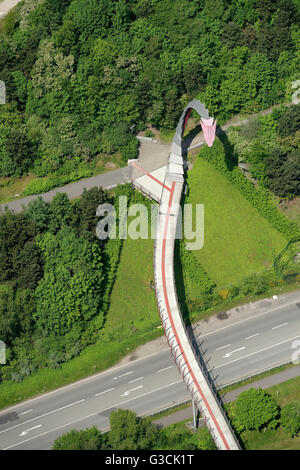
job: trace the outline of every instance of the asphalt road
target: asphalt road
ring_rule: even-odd
[[[55,438],[71,429],[82,429],[95,425],[103,430],[108,429],[110,412],[119,407],[132,409],[142,416],[189,398],[188,394],[168,349],[166,349],[96,375],[38,398],[23,403],[0,413],[0,449],[50,449]],[[207,363],[218,387],[236,380],[291,360],[293,342],[300,339],[300,293],[286,295],[280,302],[268,308],[251,311],[226,321],[215,332],[215,323],[207,327],[199,338]]]

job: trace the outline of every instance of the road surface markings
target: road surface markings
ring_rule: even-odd
[[[297,336],[275,344],[260,350],[254,352],[236,359],[219,365],[214,367],[207,372],[223,367],[228,365],[246,358],[265,351],[272,348],[276,347],[280,345],[294,340],[300,338],[300,335]]]
[[[77,381],[76,382],[59,388],[59,389],[49,392],[43,394],[43,395],[33,398],[28,399],[24,402],[14,405],[8,409],[14,410],[19,408],[25,406],[27,402],[29,403],[40,400],[44,400],[46,398],[56,394],[62,391],[65,391],[71,388],[75,388],[79,385],[84,383],[91,382],[97,380],[103,376],[111,375],[113,371],[117,370],[122,369],[127,366],[122,365],[120,366],[115,366],[96,374]],[[170,351],[169,347],[155,352],[148,355],[134,360],[135,365],[138,362],[144,361],[154,356],[161,354],[165,352]],[[0,417],[8,411],[0,411]]]
[[[142,384],[141,386],[135,388],[125,392],[119,396],[127,396],[132,392],[138,389],[143,388]]]
[[[114,390],[114,388],[113,388],[106,390],[102,392],[95,394],[95,398],[96,397],[103,394],[107,393]]]
[[[222,357],[226,358],[229,357],[236,352],[238,352],[245,349],[245,347],[240,347],[242,348],[239,348],[233,351],[227,353]]]
[[[174,367],[172,364],[171,366],[158,370],[157,373],[159,373]]]
[[[236,325],[246,322],[250,320],[261,316],[274,311],[286,308],[287,307],[292,305],[296,305],[294,301],[288,303],[265,311],[261,313],[247,318],[236,322],[218,329],[211,331],[210,332],[201,334],[201,338],[202,338],[209,335],[217,333],[225,329],[230,328]]]
[[[33,409],[30,409],[30,410],[20,413],[20,416],[28,413],[33,411]]]
[[[130,383],[128,384],[133,383],[140,380],[144,379],[144,377],[139,377],[139,378],[132,380],[127,383]]]
[[[261,335],[258,333],[251,335],[245,338],[245,340],[247,340],[255,337]]]
[[[110,407],[92,413],[83,417],[78,418],[75,420],[69,422],[50,430],[44,432],[37,436],[34,436],[25,440],[11,445],[0,450],[7,450],[25,443],[48,434],[57,430],[73,424],[96,415],[105,411],[112,408]],[[182,384],[182,378],[180,380],[153,390],[149,392],[145,392],[145,393],[133,398],[127,399],[113,406],[118,407],[129,402],[133,401],[164,389],[180,383]]]
[[[133,371],[128,371],[130,372],[127,372],[118,376],[116,376],[112,379],[114,380],[118,380],[116,379],[129,375],[133,373]]]
[[[86,400],[84,399],[82,399],[78,401],[62,407],[44,414],[31,419],[24,422],[25,423],[20,423],[16,425],[1,431],[0,430],[0,434],[6,432],[10,430],[18,427],[33,421],[49,415],[67,408],[83,402]]]
[[[278,325],[272,328],[272,330],[283,327],[284,326],[288,325],[288,323],[285,323]]]
[[[230,344],[228,344],[223,346],[215,349],[217,350],[216,351],[227,347],[232,345]]]
[[[22,432],[23,433],[19,434],[19,436],[23,436],[27,434],[28,432],[41,427],[43,425],[39,424],[41,425],[38,425]]]

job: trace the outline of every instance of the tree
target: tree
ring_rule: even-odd
[[[102,446],[102,440],[103,440],[101,432],[95,427],[93,427],[88,429],[79,431],[73,430],[70,431],[57,438],[54,442],[52,450],[101,450]]]
[[[20,260],[26,258],[26,252],[34,250],[31,245],[27,245],[28,242],[34,242],[37,231],[36,225],[32,222],[23,214],[14,214],[7,210],[3,215],[0,216],[0,281],[6,281],[17,280],[20,274],[19,270],[20,266]],[[26,263],[22,266],[26,271]],[[32,271],[32,264],[28,271]],[[26,276],[23,270],[22,276],[28,277]],[[37,254],[33,257],[37,260]]]
[[[295,403],[290,403],[284,406],[281,410],[281,423],[286,433],[291,437],[293,437],[297,435],[300,431],[300,406],[299,402]]]
[[[234,424],[240,429],[253,430],[251,429],[259,430],[264,427],[274,428],[278,425],[279,408],[275,400],[268,394],[261,389],[250,388],[250,389],[241,393],[237,398],[234,410]]]
[[[286,137],[294,133],[300,129],[300,104],[296,105],[293,105],[286,109],[286,110],[281,116],[278,123],[278,132],[281,137]]]
[[[50,204],[50,213],[49,228],[52,233],[56,233],[63,225],[67,225],[71,218],[72,211],[72,207],[69,199],[66,193],[57,193],[54,197]]]
[[[109,199],[107,194],[103,188],[94,187],[89,190],[84,189],[81,197],[74,206],[72,215],[71,216],[71,225],[78,234],[80,236],[91,242],[99,241],[96,235],[96,227],[99,220],[96,214],[97,209],[100,204],[107,202],[111,202]]]
[[[37,244],[43,254],[45,260],[44,277],[40,282],[35,292],[37,305],[35,316],[38,328],[43,334],[50,333],[62,335],[70,331],[73,325],[78,322],[86,323],[94,317],[98,316],[100,326],[103,320],[103,314],[101,310],[102,301],[101,297],[102,289],[102,266],[100,249],[97,244],[92,244],[79,237],[65,225],[56,236],[48,232],[38,239]]]
[[[157,441],[159,432],[155,425],[151,424],[150,420],[146,418],[139,418],[133,411],[129,410],[118,409],[118,410],[112,412],[110,416],[110,421],[109,444],[112,449],[117,450],[145,450],[153,448]]]

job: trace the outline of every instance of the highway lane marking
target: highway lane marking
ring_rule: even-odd
[[[113,371],[122,369],[129,366],[119,365],[121,366],[114,366],[104,371],[102,371],[96,374],[77,381],[77,382],[61,387],[56,390],[48,392],[40,396],[33,398],[28,399],[21,403],[13,405],[5,409],[0,411],[0,416],[8,412],[18,408],[26,406],[28,404],[38,400],[44,400],[51,396],[65,391],[71,388],[78,387],[79,385],[94,381],[100,378],[105,375],[111,375]],[[146,356],[135,359],[134,362],[135,363],[145,360],[157,355],[162,354],[170,350],[168,347],[163,349],[152,353]]]
[[[115,366],[111,368],[80,380],[74,383],[65,386],[53,391],[48,392],[41,396],[29,399],[19,404],[11,406],[0,412],[0,416],[8,412],[21,407],[25,405],[33,402],[39,400],[41,401],[46,399],[50,396],[63,392],[71,388],[77,387],[87,382],[91,382],[97,380],[103,376],[110,374],[115,370],[120,370],[126,366],[122,365],[120,366]],[[291,305],[296,305],[297,300],[295,300],[273,308],[259,314],[229,325],[223,327],[217,330],[211,331],[213,332],[204,333],[201,337],[216,333],[220,331],[231,327],[268,313],[275,311],[282,308],[282,309]],[[146,356],[135,359],[134,363],[146,360],[152,357],[163,353],[169,351],[169,348],[165,348],[163,349],[152,353]]]
[[[129,381],[128,384],[133,383],[140,380],[144,379],[144,377],[139,377],[139,378]]]
[[[114,380],[118,380],[116,379],[129,375],[133,373],[133,371],[128,371],[130,372],[127,372],[118,376],[116,376],[112,379]]]
[[[272,330],[283,327],[284,326],[288,325],[288,323],[284,323],[279,325],[278,325],[274,327],[272,327]]]
[[[23,436],[27,434],[29,432],[35,429],[42,427],[41,423],[40,425],[38,425],[22,432],[23,433],[19,434],[19,436]]]
[[[106,390],[102,392],[95,394],[95,398],[96,397],[103,394],[107,393],[114,390],[114,388],[113,388]]]
[[[33,411],[33,409],[29,409],[31,410],[25,411],[19,414],[20,416],[28,413]]]
[[[267,311],[261,313],[237,322],[231,324],[210,332],[206,333],[200,335],[200,339],[206,336],[217,333],[225,329],[230,328],[234,326],[245,322],[250,320],[261,316],[266,314],[277,310],[282,309],[291,305],[296,305],[296,301],[295,300],[293,301],[288,303],[277,307],[272,308],[274,309],[265,310]]]
[[[20,423],[16,425],[1,431],[0,430],[0,434],[24,425],[33,421],[49,415],[62,410],[63,409],[70,407],[85,401],[85,399],[82,399],[78,401],[68,405],[62,407],[44,414],[37,417],[35,417],[22,423]]]
[[[214,367],[207,372],[210,372],[214,370],[228,365],[238,361],[254,355],[272,348],[276,347],[280,345],[294,340],[298,338],[300,338],[300,335],[297,336],[275,344],[260,350],[254,352],[236,359]]]
[[[227,347],[232,345],[230,344],[228,344],[223,346],[215,349],[217,350],[216,351]]]
[[[242,348],[239,348],[233,351],[227,353],[222,357],[226,358],[229,357],[236,352],[238,352],[245,349],[245,347],[240,347]]]
[[[2,449],[0,450],[7,450],[11,448],[15,447],[30,441],[34,439],[38,438],[55,431],[62,428],[73,424],[96,415],[105,411],[111,409],[111,405],[110,407],[100,410],[97,411],[88,415],[77,419],[45,432],[37,436],[34,436],[30,438]],[[183,384],[183,383],[182,379],[154,390],[150,391],[133,398],[125,400],[113,406],[118,407],[129,402],[133,401],[151,394],[161,390],[180,383]]]
[[[260,333],[256,333],[256,334],[251,335],[245,338],[245,340],[247,340],[255,337],[260,335]]]
[[[119,396],[127,396],[132,392],[141,388],[143,388],[143,385],[139,386],[135,388],[128,391],[126,391],[122,394]]]
[[[174,367],[172,364],[171,366],[169,366],[165,368],[158,370],[157,373],[159,373],[167,370]]]

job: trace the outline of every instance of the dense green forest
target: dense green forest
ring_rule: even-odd
[[[0,36],[0,62],[1,78],[7,85],[7,105],[0,108],[0,176],[4,177],[25,175],[29,172],[39,176],[46,176],[55,172],[81,174],[86,163],[95,160],[99,154],[109,155],[119,150],[124,161],[137,155],[138,145],[135,133],[149,124],[162,128],[174,128],[183,106],[197,95],[220,122],[239,112],[250,113],[284,100],[291,95],[291,82],[298,77],[300,67],[299,8],[292,0],[217,0],[212,4],[211,0],[24,0],[6,20]]]

